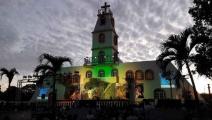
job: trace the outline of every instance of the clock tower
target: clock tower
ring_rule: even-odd
[[[92,65],[107,64],[114,64],[118,63],[119,60],[118,55],[118,36],[115,30],[115,22],[114,20],[112,11],[109,9],[110,5],[109,5],[105,2],[104,6],[101,6],[101,9],[98,10],[97,19],[97,21],[94,29],[92,33],[92,56],[91,63]]]

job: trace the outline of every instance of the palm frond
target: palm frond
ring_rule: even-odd
[[[9,70],[6,69],[6,68],[2,68],[1,67],[0,72],[1,70],[0,77],[2,80],[2,76],[5,75],[7,76],[9,74]]]
[[[53,67],[49,65],[43,64],[41,64],[37,66],[34,70],[35,73],[39,73],[40,72],[44,73],[49,70],[50,71],[54,72]]]
[[[19,72],[15,69],[17,68],[12,68],[10,71],[10,73],[15,74],[19,74]]]
[[[41,63],[45,60],[47,60],[47,62],[52,62],[54,60],[54,56],[51,55],[46,53],[44,53],[40,55],[39,58],[39,62]]]

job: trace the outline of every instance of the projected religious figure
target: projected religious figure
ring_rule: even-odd
[[[138,98],[144,98],[143,91],[143,84],[139,85],[136,85],[135,90],[135,96],[136,100]]]

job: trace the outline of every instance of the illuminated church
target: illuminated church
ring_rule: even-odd
[[[78,100],[115,99],[130,99],[134,101],[140,101],[143,99],[163,99],[171,97],[170,92],[170,87],[172,87],[173,94],[173,98],[180,99],[184,96],[182,95],[183,88],[179,85],[181,84],[174,81],[173,80],[171,86],[167,80],[161,76],[159,67],[156,65],[156,61],[147,61],[129,62],[123,63],[119,58],[118,45],[118,41],[119,37],[116,31],[115,26],[115,22],[112,11],[108,8],[111,7],[105,3],[98,12],[97,17],[97,21],[93,31],[92,32],[92,57],[84,57],[84,65],[82,66],[65,67],[60,71],[62,75],[62,80],[59,76],[56,84],[57,96],[58,101],[59,100],[67,99]],[[48,93],[50,93],[52,87],[51,84],[52,84],[50,80],[46,80],[44,84],[42,89],[41,87],[38,99],[48,99]],[[169,66],[172,71],[177,71],[173,65]]]

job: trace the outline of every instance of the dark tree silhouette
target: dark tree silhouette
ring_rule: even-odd
[[[198,41],[202,43],[200,45],[196,47],[196,50],[197,54],[193,56],[192,60],[195,64],[196,70],[200,75],[204,75],[208,77],[212,77],[212,26],[212,4],[211,0],[193,0],[193,5],[189,10],[189,12],[193,18],[195,22],[195,24],[193,27],[194,33],[191,38],[192,38],[193,41]]]
[[[55,115],[56,107],[56,87],[55,89],[56,81],[56,76],[57,74],[60,70],[64,62],[70,62],[68,63],[72,64],[72,60],[71,59],[67,57],[53,56],[49,54],[43,53],[45,54],[40,55],[39,58],[40,65],[37,66],[34,71],[36,72],[34,73],[38,73],[40,72],[45,74],[42,75],[46,75],[45,73],[51,73],[53,77],[53,83],[52,87],[53,91],[52,98],[52,102],[53,116],[54,114]],[[43,78],[41,79],[40,80],[40,81],[45,79]],[[56,119],[55,116],[54,116],[53,119]]]
[[[202,24],[208,24],[212,25],[212,4],[211,0],[193,0],[193,6],[189,9],[189,13],[191,14],[194,19],[194,21],[199,23]]]
[[[33,95],[36,89],[36,85],[34,84],[28,84],[26,85],[21,88],[21,93],[22,91],[21,96],[21,100],[25,101],[29,101]]]
[[[19,74],[15,68],[13,68],[10,70],[9,70],[5,68],[1,68],[0,71],[1,71],[0,76],[1,80],[2,78],[2,76],[5,75],[8,79],[8,88],[10,88],[11,83],[15,75]]]
[[[169,40],[164,41],[161,46],[162,48],[162,52],[157,58],[157,63],[160,63],[160,67],[162,70],[162,71],[166,72],[166,69],[169,63],[173,62],[171,61],[175,61],[175,62],[179,71],[182,71],[182,68],[184,64],[185,64],[191,80],[193,88],[195,99],[195,100],[199,101],[198,95],[196,89],[196,88],[192,74],[189,66],[191,53],[191,50],[195,47],[196,43],[197,42],[191,41],[188,40],[188,39],[192,32],[191,28],[188,28],[186,29],[178,35],[170,35],[168,39]]]
[[[178,87],[179,87],[179,83],[182,76],[180,72],[178,71],[174,71],[176,72],[169,70],[165,70],[167,71],[162,70],[162,75],[161,73],[162,77],[163,77],[167,79],[168,81],[169,79],[170,90],[170,94],[171,100],[173,98],[172,81],[176,81],[175,82],[177,86]]]

